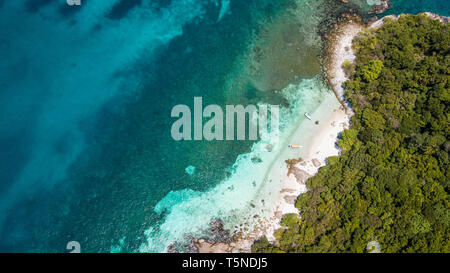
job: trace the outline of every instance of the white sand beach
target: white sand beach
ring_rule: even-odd
[[[227,252],[250,252],[253,241],[265,235],[271,242],[275,243],[275,239],[273,236],[274,231],[281,227],[280,223],[283,215],[289,213],[298,213],[295,203],[298,196],[307,191],[306,180],[318,172],[319,168],[325,166],[327,158],[339,154],[339,150],[336,144],[337,142],[339,133],[349,126],[349,116],[334,96],[329,96],[316,110],[314,113],[310,113],[312,120],[305,120],[299,125],[289,141],[292,143],[300,143],[301,140],[304,147],[296,149],[287,147],[279,157],[279,160],[285,160],[289,159],[298,160],[296,164],[288,164],[283,162],[284,167],[279,175],[284,175],[283,182],[279,191],[272,216],[265,219],[254,232],[244,237],[235,238],[232,243],[212,243],[205,240],[199,240],[194,244],[200,253]],[[315,120],[319,120],[319,124],[311,127]],[[304,139],[308,139],[308,143],[304,143]]]
[[[193,243],[200,253],[227,252],[250,252],[252,243],[262,236],[266,236],[272,243],[277,243],[273,235],[275,230],[281,228],[280,223],[283,215],[290,213],[300,213],[295,206],[297,197],[308,190],[306,184],[307,179],[316,174],[321,167],[325,166],[328,157],[339,155],[340,150],[337,144],[339,134],[349,127],[352,111],[344,108],[345,102],[342,85],[347,80],[341,64],[346,60],[353,61],[355,57],[351,48],[352,40],[362,28],[362,24],[351,21],[339,27],[339,31],[335,33],[329,48],[329,61],[327,69],[330,85],[335,94],[328,95],[313,112],[308,114],[312,120],[302,119],[285,144],[297,144],[303,146],[299,148],[290,148],[286,146],[277,157],[278,168],[272,167],[270,177],[274,179],[282,177],[274,208],[270,210],[272,215],[260,221],[258,229],[242,237],[237,237],[230,243],[218,242],[214,243],[201,239]],[[303,116],[304,112],[297,114]],[[285,160],[290,160],[288,165]]]
[[[265,234],[269,241],[274,241],[273,232],[280,227],[280,222],[282,215],[290,213],[298,213],[295,203],[297,196],[307,191],[306,180],[316,174],[320,167],[326,166],[326,159],[331,156],[339,155],[340,150],[337,145],[338,135],[345,129],[349,127],[349,121],[350,117],[343,108],[336,100],[335,108],[329,110],[328,114],[323,115],[319,125],[310,132],[311,136],[311,142],[303,148],[302,155],[296,163],[288,165],[288,170],[283,187],[280,191],[280,197],[277,204],[273,221],[266,230]],[[304,133],[303,125],[299,127],[292,139],[294,142],[296,138],[303,137]],[[324,103],[316,110],[317,116],[323,111],[322,107],[328,107],[328,103]],[[312,117],[314,121],[315,116],[313,113]]]
[[[231,243],[217,242],[209,242],[205,240],[198,240],[194,244],[200,253],[226,252],[250,252],[252,243],[263,236],[267,237],[271,242],[276,243],[273,233],[277,229],[281,227],[280,223],[283,215],[289,213],[299,213],[295,205],[296,200],[299,195],[307,191],[306,180],[317,173],[320,167],[326,166],[326,158],[340,154],[337,146],[338,136],[344,129],[348,128],[350,116],[331,91],[329,93],[318,107],[310,114],[311,120],[303,119],[284,144],[284,148],[278,156],[276,164],[271,168],[269,178],[280,182],[277,187],[277,192],[273,192],[274,202],[270,201],[269,215],[261,218],[255,230],[242,236],[236,236]],[[287,143],[301,145],[301,148],[289,148]],[[269,201],[269,194],[265,191],[262,195]],[[291,160],[289,164],[284,161]],[[298,114],[303,116],[304,112]]]

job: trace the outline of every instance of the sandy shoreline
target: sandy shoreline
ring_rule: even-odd
[[[326,159],[331,156],[339,155],[340,150],[337,146],[338,136],[343,130],[349,127],[350,116],[346,112],[340,105],[336,104],[326,117],[322,118],[319,125],[315,131],[311,143],[303,149],[305,150],[301,158],[288,163],[288,172],[283,186],[280,192],[281,196],[277,204],[275,212],[276,220],[264,235],[271,241],[274,242],[273,232],[280,227],[280,222],[282,215],[290,213],[299,213],[295,205],[296,200],[299,195],[307,192],[306,181],[317,173],[320,168],[326,165]],[[328,104],[324,103],[315,112],[323,111]],[[295,134],[301,134],[301,129]]]
[[[295,205],[296,200],[298,196],[307,191],[306,180],[316,174],[320,167],[326,166],[326,159],[331,156],[338,155],[340,151],[336,145],[338,136],[343,130],[349,126],[349,116],[334,96],[330,95],[311,115],[313,121],[307,120],[303,121],[298,127],[290,139],[291,143],[299,143],[294,141],[304,138],[305,134],[310,135],[311,142],[300,149],[287,149],[279,158],[285,158],[292,159],[291,164],[286,163],[285,174],[275,206],[273,216],[261,223],[257,230],[244,238],[240,237],[231,238],[231,242],[211,242],[201,238],[193,243],[199,253],[226,253],[249,252],[254,241],[265,235],[271,243],[276,243],[276,239],[273,236],[275,230],[281,228],[280,223],[283,215],[289,213],[299,213]],[[316,120],[320,120],[319,125],[315,125],[307,134],[304,130]],[[301,156],[293,157],[289,155],[293,153]],[[330,105],[333,106],[330,111]]]
[[[306,120],[300,123],[289,141],[296,144],[296,139],[300,139],[307,134],[310,140],[296,157],[288,157],[293,152],[288,150],[282,153],[278,158],[289,158],[290,162],[286,162],[286,174],[281,187],[274,211],[274,215],[261,224],[260,228],[245,238],[237,237],[231,238],[231,242],[209,242],[203,239],[197,240],[194,244],[199,253],[223,253],[250,252],[253,242],[264,235],[273,243],[277,243],[273,235],[275,230],[281,228],[280,222],[284,214],[293,213],[299,213],[295,205],[297,197],[308,190],[305,183],[308,179],[317,173],[320,167],[325,166],[327,157],[339,155],[340,150],[337,144],[339,134],[350,126],[350,119],[353,113],[345,99],[342,85],[347,79],[342,66],[345,61],[354,62],[355,56],[352,47],[352,42],[355,36],[364,28],[377,28],[382,26],[386,17],[396,20],[400,16],[390,15],[364,26],[357,17],[349,17],[347,21],[336,26],[330,35],[329,43],[327,51],[328,59],[326,66],[326,72],[330,87],[336,95],[334,102],[329,99],[321,103],[314,113],[310,113],[313,121]],[[444,23],[449,23],[449,18],[429,13],[422,13]],[[316,120],[320,121],[317,126],[308,129],[307,124]]]
[[[280,196],[276,204],[275,212],[269,223],[264,223],[263,232],[256,237],[266,236],[271,243],[277,243],[273,235],[275,230],[281,228],[280,223],[283,215],[290,213],[300,213],[295,206],[296,198],[307,191],[306,181],[317,173],[319,169],[327,164],[326,158],[340,155],[340,149],[337,145],[339,134],[350,126],[350,120],[353,113],[345,99],[342,84],[348,79],[345,74],[342,65],[345,61],[354,62],[355,56],[351,46],[354,38],[364,27],[359,18],[355,17],[344,23],[337,25],[336,29],[332,32],[327,51],[328,59],[326,66],[326,72],[330,87],[336,95],[334,106],[330,109],[330,102],[325,101],[311,114],[312,120],[320,120],[320,124],[310,132],[312,141],[303,149],[301,158],[293,158],[287,163],[287,173],[280,191]],[[238,240],[231,244],[210,244],[203,242],[197,245],[199,252],[249,252],[254,240],[248,239],[246,240]],[[304,133],[304,120],[291,139],[292,143]]]
[[[344,108],[345,102],[343,95],[342,83],[347,80],[342,68],[342,63],[346,60],[354,61],[354,57],[351,47],[353,38],[362,28],[362,24],[350,22],[341,26],[341,31],[335,33],[334,38],[330,46],[334,53],[329,55],[329,62],[327,66],[327,73],[334,76],[329,78],[330,86],[337,96],[330,96],[318,106],[314,113],[309,113],[313,121],[307,120],[301,122],[290,139],[290,143],[295,143],[307,134],[311,140],[296,156],[290,156],[294,151],[287,151],[279,156],[280,160],[286,158],[292,160],[286,163],[286,175],[283,181],[275,207],[273,216],[261,223],[261,227],[250,236],[243,238],[232,238],[232,242],[209,242],[202,238],[193,243],[199,253],[227,253],[250,252],[253,242],[262,236],[266,236],[271,243],[277,243],[273,235],[275,230],[281,228],[280,223],[283,215],[290,213],[300,213],[295,206],[296,198],[307,191],[306,181],[317,173],[320,168],[326,165],[326,158],[340,154],[340,150],[337,145],[338,137],[341,132],[349,127],[352,111],[348,108]],[[307,128],[317,119],[320,123],[312,128]]]
[[[295,206],[296,198],[307,191],[306,183],[307,179],[316,174],[320,167],[326,166],[326,159],[331,156],[339,155],[340,151],[337,145],[338,136],[345,129],[349,127],[349,121],[351,117],[336,98],[333,93],[329,93],[321,104],[310,115],[313,120],[303,120],[297,127],[288,140],[289,143],[301,143],[305,147],[298,149],[285,148],[283,152],[279,155],[278,160],[291,160],[288,162],[280,162],[284,169],[276,175],[282,175],[280,186],[276,201],[271,209],[273,213],[258,225],[257,229],[244,237],[236,236],[231,238],[231,242],[214,242],[203,239],[196,240],[193,244],[199,253],[226,253],[249,252],[254,241],[265,235],[271,243],[276,243],[276,239],[273,236],[275,230],[281,228],[280,223],[283,215],[289,213],[300,213]],[[314,123],[319,120],[319,124]],[[304,139],[308,139],[307,143]]]
[[[352,49],[352,39],[363,29],[363,24],[355,20],[349,20],[345,23],[341,24],[332,32],[327,52],[328,58],[326,70],[330,88],[334,91],[336,97],[330,96],[328,100],[321,103],[314,113],[310,113],[312,120],[320,120],[319,124],[309,132],[311,141],[301,150],[301,156],[289,157],[290,161],[286,163],[286,174],[281,187],[274,211],[274,215],[261,224],[261,229],[254,232],[253,236],[248,236],[244,238],[232,238],[232,242],[208,242],[202,238],[193,243],[199,253],[250,252],[253,241],[265,235],[271,243],[277,243],[273,235],[275,230],[281,228],[280,223],[283,215],[290,213],[300,213],[295,206],[296,198],[307,191],[306,181],[317,173],[320,167],[325,166],[327,157],[339,155],[340,151],[337,145],[338,137],[341,132],[349,127],[352,112],[345,102],[344,93],[342,85],[347,79],[342,66],[343,62],[347,60],[353,62],[355,58]],[[290,139],[291,143],[297,143],[296,140],[304,136],[307,123],[314,121],[304,120]],[[287,157],[280,155],[279,159]]]
[[[348,105],[345,101],[344,92],[342,85],[348,78],[345,74],[344,70],[342,66],[345,61],[353,63],[355,59],[355,55],[352,48],[352,42],[354,37],[363,29],[364,25],[356,19],[351,19],[347,22],[337,26],[332,35],[329,42],[329,46],[327,50],[328,62],[326,65],[326,70],[329,83],[339,100],[345,105]]]

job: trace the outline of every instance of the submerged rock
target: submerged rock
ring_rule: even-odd
[[[188,166],[185,170],[186,173],[191,176],[195,174],[195,170],[196,170],[195,166],[189,165],[191,166]]]

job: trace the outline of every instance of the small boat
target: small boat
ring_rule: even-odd
[[[309,117],[308,113],[304,112],[306,113],[304,114],[306,117],[307,118],[310,120],[312,120],[310,116]]]
[[[292,144],[287,147],[291,148],[301,148],[304,146],[293,144]]]

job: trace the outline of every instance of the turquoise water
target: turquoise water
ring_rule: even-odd
[[[2,58],[0,65],[0,204],[0,252],[65,252],[68,241],[79,241],[83,252],[108,252],[165,251],[173,241],[184,241],[187,235],[201,235],[213,218],[223,218],[228,228],[238,225],[248,216],[255,198],[268,189],[265,171],[276,162],[276,151],[266,152],[262,146],[272,141],[174,141],[170,135],[172,107],[178,104],[193,105],[193,96],[203,96],[203,104],[280,104],[283,110],[282,125],[298,122],[297,112],[314,110],[330,93],[321,80],[319,58],[322,42],[318,34],[348,7],[334,1],[224,0],[117,0],[113,1],[83,0],[80,7],[68,7],[63,0],[25,0],[21,1],[0,1],[0,51]],[[429,6],[442,13],[442,6]],[[284,132],[288,136],[289,126],[284,125]]]
[[[392,9],[388,10],[385,14],[395,14],[408,13],[415,14],[421,12],[431,12],[439,14],[445,16],[450,16],[450,4],[448,0],[396,0],[392,2]]]

